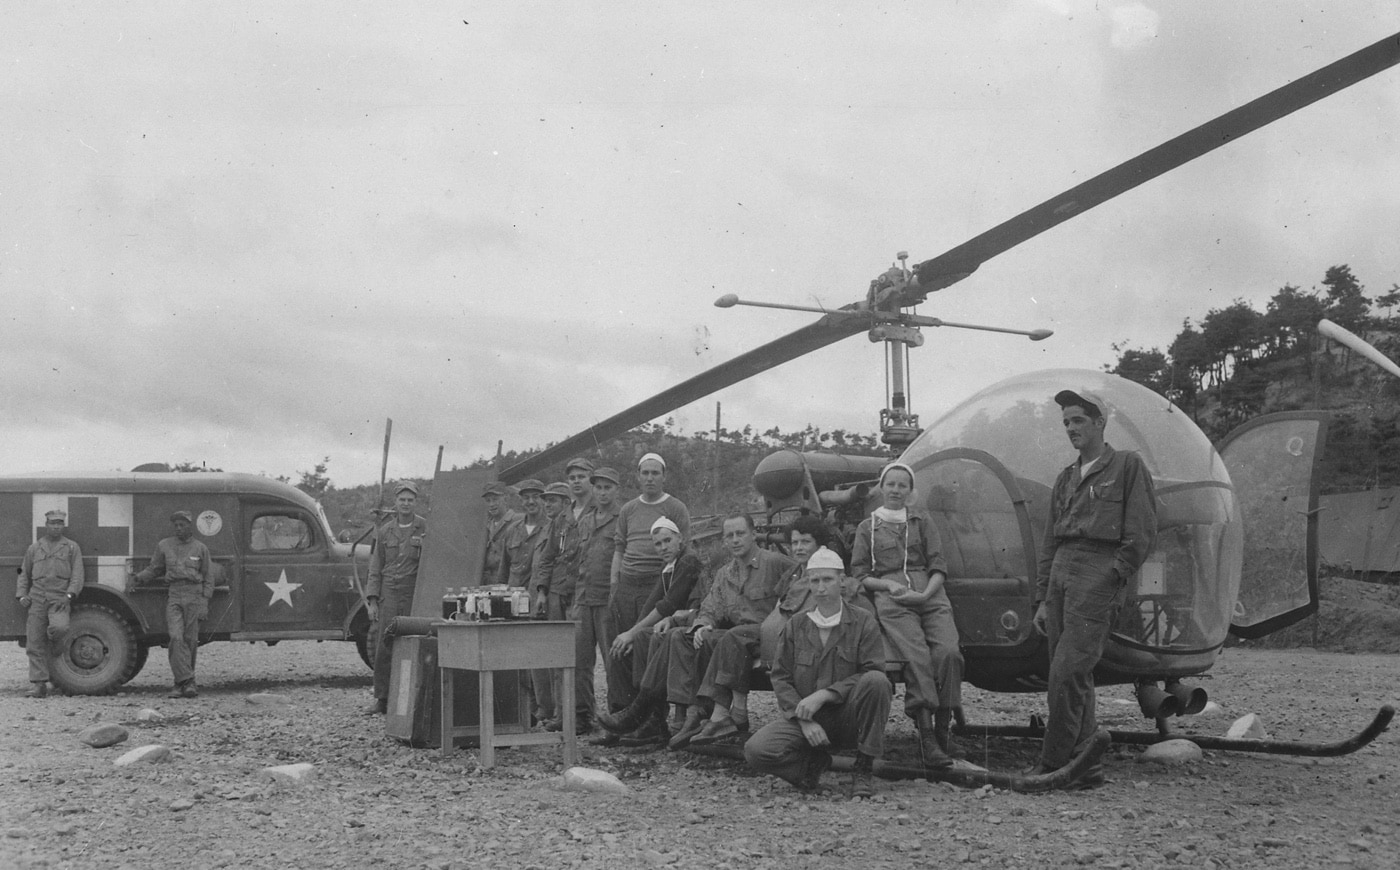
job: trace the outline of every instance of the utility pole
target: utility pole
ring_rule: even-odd
[[[720,477],[719,473],[720,463],[720,447],[719,443],[721,427],[721,403],[716,401],[716,410],[712,466],[712,512],[717,515],[719,511],[719,499]]]

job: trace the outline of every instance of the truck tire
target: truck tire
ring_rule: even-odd
[[[130,674],[126,679],[122,681],[124,685],[140,673],[147,661],[150,648],[150,645],[138,643],[134,665]]]
[[[69,629],[62,642],[60,653],[51,664],[51,680],[67,694],[96,695],[111,693],[134,675],[138,667],[139,649],[132,626],[120,615],[108,607],[89,603],[75,605],[72,610]]]

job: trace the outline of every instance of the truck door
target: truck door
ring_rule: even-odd
[[[339,638],[353,592],[349,582],[332,558],[331,549],[318,518],[303,508],[282,502],[245,499],[243,503],[241,548],[244,554],[243,633],[312,637]]]
[[[1300,411],[1267,415],[1248,422],[1227,435],[1219,451],[1231,477],[1243,521],[1244,555],[1240,589],[1231,622],[1231,632],[1246,639],[1257,638],[1297,622],[1317,610],[1318,500],[1315,472],[1323,452],[1330,417],[1324,412]]]

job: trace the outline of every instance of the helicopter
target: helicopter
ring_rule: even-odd
[[[1155,732],[1112,733],[1117,742],[1155,742],[1168,734],[1167,719],[1203,709],[1206,691],[1183,681],[1209,671],[1230,636],[1256,639],[1317,611],[1317,490],[1313,473],[1326,442],[1327,415],[1317,412],[1287,412],[1248,422],[1230,434],[1218,451],[1187,414],[1147,388],[1102,372],[1061,369],[1016,375],[973,395],[924,430],[908,406],[905,388],[909,349],[922,344],[922,328],[970,328],[1048,339],[1050,332],[956,323],[912,311],[932,294],[967,279],[985,262],[1067,220],[1311,104],[1400,63],[1400,32],[1306,75],[1070,188],[953,248],[910,267],[902,251],[897,263],[871,281],[865,296],[834,311],[721,297],[716,306],[756,305],[820,313],[816,321],[722,363],[499,471],[501,481],[515,483],[609,439],[731,385],[863,332],[886,348],[887,406],[881,413],[882,439],[914,471],[920,499],[940,531],[949,565],[948,590],[960,633],[969,683],[998,692],[1043,691],[1048,668],[1044,639],[1032,630],[1037,557],[1052,481],[1069,458],[1053,393],[1067,387],[1094,391],[1109,404],[1109,440],[1117,448],[1138,451],[1154,476],[1159,506],[1159,540],[1136,577],[1095,677],[1098,685],[1133,684],[1144,716],[1157,724]],[[761,462],[753,480],[773,515],[788,509],[858,518],[871,507],[870,483],[888,459],[780,451]],[[1355,750],[1384,730],[1394,713],[1387,705],[1363,732],[1335,744],[1200,739],[1201,747],[1333,756]],[[1035,723],[1028,728],[979,728],[976,733],[1038,736]]]

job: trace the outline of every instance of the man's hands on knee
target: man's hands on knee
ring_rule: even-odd
[[[797,719],[798,723],[806,740],[811,747],[818,748],[830,745],[829,737],[822,726],[814,721],[806,719]]]

